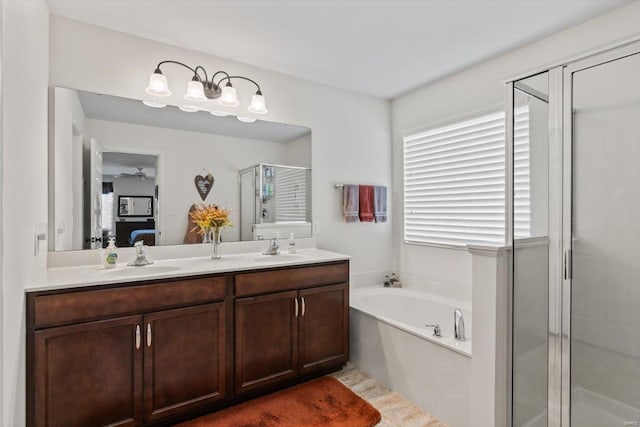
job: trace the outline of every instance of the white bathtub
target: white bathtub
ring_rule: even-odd
[[[452,427],[470,427],[469,419],[471,367],[471,337],[472,333],[471,310],[470,305],[437,296],[408,289],[385,288],[376,286],[352,289],[350,296],[351,313],[350,332],[351,361],[356,366],[414,402]],[[454,308],[461,308],[464,317],[467,341],[456,341],[453,336]],[[433,328],[425,328],[424,324],[440,324],[443,334],[442,338],[433,337]]]
[[[472,325],[471,309],[469,305],[426,293],[400,288],[385,288],[381,286],[352,289],[350,297],[351,307],[372,316],[381,321],[424,339],[470,357],[472,353],[471,339]],[[457,341],[454,337],[454,311],[457,307],[462,310],[465,324],[466,341]],[[440,325],[443,337],[439,338],[433,336],[433,328],[424,326],[427,324],[436,324]]]

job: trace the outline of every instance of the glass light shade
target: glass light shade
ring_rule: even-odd
[[[203,102],[207,100],[204,94],[204,89],[203,84],[199,81],[195,80],[191,80],[188,84],[186,94],[185,92],[184,98],[185,100],[197,102]]]
[[[190,113],[192,112],[196,112],[200,110],[201,109],[195,106],[185,105],[181,105],[177,107],[181,110],[181,111]]]
[[[252,123],[256,121],[256,119],[254,118],[243,116],[237,116],[237,119],[242,122],[247,123]]]
[[[255,93],[252,97],[251,102],[248,108],[248,112],[249,111],[256,114],[266,114],[268,111],[266,107],[266,102],[264,96]]]
[[[224,86],[222,89],[221,95],[218,101],[220,105],[228,107],[235,107],[240,104],[238,100],[236,91],[234,87],[230,86]]]
[[[225,112],[221,111],[210,111],[210,115],[211,114],[215,116],[222,117],[228,116],[229,114]]]
[[[151,95],[165,97],[170,96],[171,92],[168,87],[168,84],[166,76],[160,73],[153,72],[150,76],[149,80],[149,84],[145,91]]]
[[[145,100],[142,101],[144,105],[154,108],[163,108],[167,106],[167,104],[159,103],[151,101]]]

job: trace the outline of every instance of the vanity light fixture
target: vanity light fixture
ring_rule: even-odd
[[[186,105],[181,105],[177,107],[181,110],[181,111],[190,113],[199,111],[201,109],[199,108],[194,106]]]
[[[152,101],[145,100],[141,101],[146,105],[153,108],[163,108],[167,106],[167,104],[159,103]]]
[[[190,70],[193,74],[192,80],[188,82],[186,92],[184,97],[187,101],[196,102],[204,102],[208,100],[218,100],[219,105],[227,107],[236,107],[240,105],[235,87],[232,84],[232,80],[244,80],[248,81],[256,86],[257,90],[251,99],[248,111],[255,114],[266,114],[268,111],[266,107],[266,102],[258,83],[248,77],[240,76],[232,76],[224,71],[217,71],[212,75],[210,79],[204,67],[198,65],[194,68],[180,62],[171,60],[166,60],[159,63],[149,79],[149,84],[145,92],[153,96],[166,97],[171,95],[166,76],[161,72],[161,66],[169,63],[178,65]],[[215,78],[221,76],[217,82]],[[193,107],[197,109],[207,109]]]
[[[251,117],[241,116],[237,116],[237,119],[242,122],[245,123],[252,123],[256,121],[256,119]]]

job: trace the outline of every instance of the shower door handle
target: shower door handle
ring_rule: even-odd
[[[564,269],[563,267],[564,275],[564,279],[569,281],[572,277],[572,253],[571,249],[568,249],[564,251]]]

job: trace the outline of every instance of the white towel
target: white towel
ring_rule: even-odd
[[[383,223],[387,221],[387,186],[374,186],[374,215],[376,223]]]
[[[345,222],[351,223],[359,221],[359,185],[349,185],[345,184],[343,188],[343,213]]]

